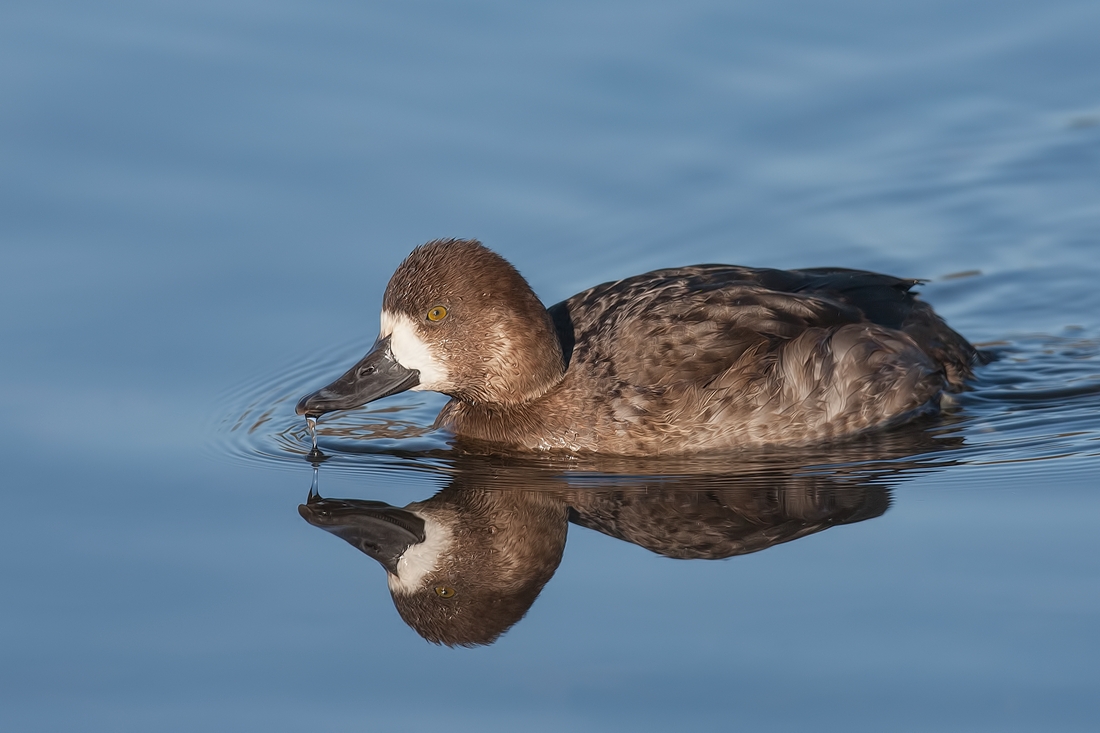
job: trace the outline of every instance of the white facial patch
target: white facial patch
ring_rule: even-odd
[[[392,593],[401,593],[406,594],[414,592],[420,588],[425,576],[439,568],[440,559],[452,544],[452,534],[449,528],[430,517],[416,512],[424,521],[425,541],[410,546],[397,561],[397,575],[388,575],[388,584]]]
[[[390,337],[390,349],[396,361],[402,366],[419,372],[419,384],[413,390],[439,390],[449,385],[448,372],[444,363],[436,354],[429,343],[425,342],[420,336],[416,324],[407,315],[392,313],[383,309],[381,313],[381,337]]]

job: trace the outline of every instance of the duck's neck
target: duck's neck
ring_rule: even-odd
[[[566,368],[566,360],[558,333],[551,315],[539,303],[537,311],[531,308],[524,316],[521,323],[512,323],[494,343],[495,356],[487,366],[486,378],[478,395],[454,395],[464,402],[489,408],[515,408],[538,400],[563,380]]]

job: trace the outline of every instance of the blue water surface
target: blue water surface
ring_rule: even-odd
[[[1094,2],[607,2],[507,3],[57,2],[0,6],[0,439],[5,507],[0,514],[0,729],[16,731],[578,730],[1095,731],[1100,725],[1100,238],[1100,7]],[[524,619],[491,646],[454,649],[427,644],[397,616],[378,564],[298,516],[314,476],[295,399],[339,374],[371,345],[384,284],[413,245],[445,236],[477,237],[513,261],[547,304],[597,283],[664,266],[716,261],[768,267],[847,266],[928,279],[921,292],[958,331],[1000,354],[945,417],[835,451],[702,458],[698,464],[465,467],[431,426],[439,396],[408,393],[322,423],[321,494],[406,505],[461,480],[509,492],[547,475],[566,491],[704,487],[733,500],[782,490],[837,501],[865,492],[879,513],[731,560],[676,560],[574,524],[559,569]]]

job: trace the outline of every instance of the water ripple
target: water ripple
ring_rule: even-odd
[[[312,443],[305,420],[293,411],[299,398],[342,372],[361,355],[363,344],[355,343],[305,357],[270,374],[260,376],[226,391],[219,403],[226,405],[226,412],[215,427],[208,450],[237,462],[269,468],[284,469],[307,462]],[[420,470],[435,466],[432,455],[448,450],[448,436],[431,428],[435,415],[447,399],[436,394],[409,392],[364,408],[327,416],[318,421],[318,446],[331,458],[326,463],[326,471],[377,472],[395,468]]]

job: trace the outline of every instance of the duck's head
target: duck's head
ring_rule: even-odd
[[[562,378],[564,367],[561,346],[550,315],[518,271],[503,258],[473,240],[436,240],[416,248],[401,264],[389,282],[384,295],[379,337],[370,352],[338,380],[298,401],[297,414],[312,416],[357,407],[382,397],[409,389],[437,391],[470,403],[514,405],[539,397]]]
[[[565,505],[543,496],[521,492],[491,492],[450,488],[431,499],[401,508],[374,501],[310,498],[298,511],[309,523],[333,533],[378,561],[385,569],[394,604],[404,621],[428,641],[453,646],[488,645],[523,617],[559,564],[566,540],[567,514]]]

